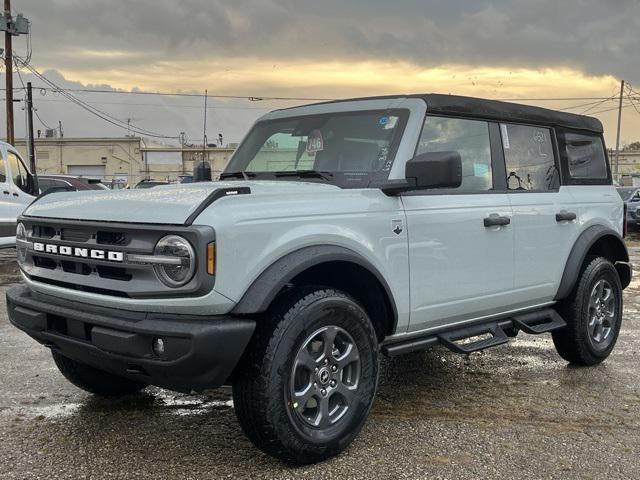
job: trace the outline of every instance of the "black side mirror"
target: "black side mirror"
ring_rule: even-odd
[[[400,182],[391,182],[387,185],[381,187],[383,191],[388,195],[395,195],[406,191],[443,188],[456,188],[460,186],[462,182],[462,164],[459,152],[449,151],[447,152],[431,152],[420,154],[410,160],[406,163],[405,172],[406,181]]]
[[[38,183],[37,176],[30,173],[28,173],[27,176],[26,181],[27,185],[26,186],[29,193],[34,196],[38,196],[40,192],[39,191],[39,187]]]
[[[408,181],[415,181],[415,185],[417,189],[447,188],[456,188],[460,186],[462,182],[462,166],[460,154],[457,152],[450,151],[448,152],[431,152],[418,155],[406,163],[405,175]]]

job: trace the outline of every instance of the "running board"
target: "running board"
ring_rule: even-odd
[[[448,332],[438,335],[439,341],[446,347],[455,353],[468,354],[507,343],[509,341],[508,337],[502,328],[496,323],[492,323]]]
[[[513,316],[512,319],[515,327],[527,333],[536,335],[548,332],[565,327],[566,327],[566,322],[554,309],[548,308],[535,312]]]
[[[396,356],[426,349],[437,344],[441,344],[456,353],[467,354],[508,343],[509,339],[506,331],[512,331],[516,333],[520,330],[526,333],[537,335],[565,327],[566,323],[558,313],[553,308],[546,308],[536,311],[517,315],[448,331],[436,332],[427,335],[411,338],[382,345],[381,349],[382,353],[390,357]]]

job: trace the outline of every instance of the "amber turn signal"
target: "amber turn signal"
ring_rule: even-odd
[[[207,244],[207,272],[210,276],[215,274],[215,242],[214,242]]]

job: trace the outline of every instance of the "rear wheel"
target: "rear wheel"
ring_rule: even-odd
[[[99,396],[110,397],[122,396],[135,393],[146,387],[145,384],[137,382],[121,377],[112,374],[75,361],[66,357],[55,351],[52,351],[53,358],[59,370],[67,380],[76,386],[88,392]]]
[[[600,363],[608,357],[616,344],[622,321],[622,290],[618,273],[610,261],[602,257],[596,257],[588,260],[576,287],[569,298],[562,303],[561,312],[568,326],[553,332],[553,340],[557,350],[561,357],[574,364],[590,366]]]
[[[254,444],[266,453],[289,463],[302,464],[317,462],[337,454],[346,448],[362,428],[372,404],[377,384],[378,364],[378,348],[376,334],[366,313],[354,300],[343,293],[332,289],[315,288],[294,290],[282,298],[269,317],[258,321],[258,327],[236,374],[233,389],[235,410],[243,430]]]

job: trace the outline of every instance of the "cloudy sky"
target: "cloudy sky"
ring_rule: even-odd
[[[433,91],[503,99],[520,99],[528,103],[595,114],[606,123],[608,143],[613,146],[616,114],[615,101],[577,100],[542,101],[525,99],[578,97],[613,98],[623,78],[640,91],[640,2],[636,0],[449,0],[440,2],[423,0],[125,0],[13,0],[14,12],[23,12],[32,22],[32,65],[59,85],[68,88],[110,89],[173,92],[203,92],[218,95],[330,98]],[[79,98],[120,119],[131,118],[132,124],[173,137],[183,130],[195,141],[202,136],[202,98],[78,93]],[[301,103],[297,101],[260,101],[215,99],[209,103],[209,138],[223,132],[226,141],[236,141],[256,117],[269,109]],[[35,99],[42,121],[51,126],[62,120],[67,136],[122,134],[122,130],[88,114],[59,95],[37,91]],[[626,100],[622,138],[628,142],[640,139],[640,113]],[[16,40],[18,55],[26,54],[26,38]],[[23,80],[43,84],[24,71]]]

